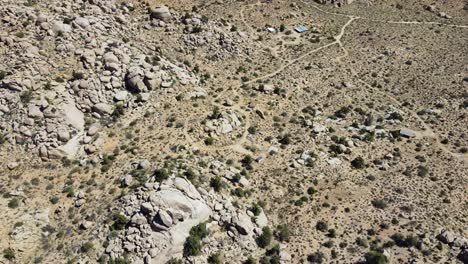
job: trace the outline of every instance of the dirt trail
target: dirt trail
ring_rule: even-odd
[[[468,26],[448,24],[433,22],[401,21],[393,21],[375,20],[363,17],[326,11],[312,4],[302,1],[303,3],[308,4],[312,7],[326,14],[348,17],[349,19],[341,28],[339,34],[334,37],[334,41],[305,53],[294,59],[289,61],[274,71],[245,82],[244,84],[250,84],[263,79],[274,77],[295,63],[310,55],[318,52],[330,46],[337,45],[342,49],[344,54],[334,59],[339,61],[348,56],[348,52],[341,40],[345,34],[348,26],[354,21],[360,19],[376,22],[395,24],[425,24],[449,26],[463,28],[468,28]],[[209,151],[230,149],[243,154],[253,154],[243,146],[247,141],[248,132],[247,130],[250,126],[250,121],[249,112],[244,111],[240,106],[244,104],[244,100],[242,99],[229,108],[244,114],[245,126],[245,130],[241,138],[235,143],[224,146],[207,146],[198,142],[193,141],[187,131],[187,126],[184,126],[184,136],[200,149]],[[444,152],[451,156],[466,162],[468,157],[462,154],[452,153],[447,147],[440,143],[438,136],[434,132],[415,112],[402,106],[402,104],[394,97],[386,93],[374,88],[360,79],[359,81],[369,88],[389,98],[417,119],[423,126],[426,131],[419,136],[434,138],[438,147]],[[241,20],[247,27],[252,35],[253,30],[245,20],[244,13],[246,6],[243,6],[240,12]],[[221,107],[226,107],[218,103],[213,99],[210,105]],[[260,45],[265,48],[270,50],[275,49],[261,44]],[[223,92],[217,98],[222,98]],[[258,5],[261,3],[258,2],[252,5]],[[353,70],[354,76],[358,75]],[[241,88],[240,84],[236,91]],[[239,93],[241,99],[242,97]]]
[[[227,108],[243,113],[245,122],[245,129],[241,138],[235,143],[229,145],[223,146],[207,146],[199,142],[195,142],[192,137],[187,133],[188,126],[185,122],[184,129],[184,134],[187,140],[192,141],[192,145],[193,145],[202,150],[210,151],[230,149],[243,154],[252,154],[252,152],[247,149],[242,145],[246,143],[248,134],[248,130],[247,130],[250,126],[250,118],[249,116],[250,112],[247,112],[241,108],[241,105],[244,105],[244,101],[239,93],[240,100],[234,105]],[[301,60],[305,57],[317,52],[330,46],[337,45],[342,46],[341,39],[345,33],[346,28],[355,20],[358,18],[352,16],[347,22],[341,29],[338,35],[334,37],[335,41],[325,45],[303,54],[295,59],[290,61],[282,66],[276,70],[272,72],[246,82],[243,84],[250,84],[259,80],[272,77],[277,75],[290,66]],[[225,108],[225,106],[214,101],[223,98],[224,91],[216,97],[218,98],[212,100],[211,103],[212,106],[216,106],[221,108]],[[236,91],[241,88],[242,85],[239,85]]]

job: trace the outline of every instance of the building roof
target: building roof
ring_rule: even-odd
[[[298,25],[300,26],[297,26],[294,28],[296,32],[301,33],[308,31],[308,28],[302,25]]]

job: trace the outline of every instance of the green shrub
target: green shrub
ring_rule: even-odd
[[[0,132],[0,146],[4,144],[6,142],[6,138],[4,134]]]
[[[53,204],[57,204],[59,201],[59,197],[55,196],[52,197],[48,200]]]
[[[271,242],[272,238],[272,233],[270,228],[268,227],[263,227],[262,229],[262,233],[261,235],[257,237],[256,241],[258,246],[262,248],[266,248]]]
[[[356,244],[361,247],[367,248],[368,247],[368,243],[366,239],[362,238],[361,239],[360,237],[356,239]]]
[[[223,182],[220,176],[216,176],[216,177],[211,178],[210,183],[210,187],[212,187],[216,192],[220,192],[224,186]]]
[[[403,236],[402,234],[397,233],[393,235],[392,234],[391,238],[395,243],[397,246],[402,247],[411,248],[409,247],[414,247],[416,246],[418,242],[418,238],[412,235]]]
[[[191,182],[193,183],[196,179],[196,174],[190,167],[188,170],[184,172],[184,176]]]
[[[84,73],[80,72],[77,72],[73,71],[72,75],[72,79],[75,80],[79,80],[84,79],[85,75],[84,77]]]
[[[113,111],[111,115],[114,121],[118,119],[120,117],[124,115],[124,108],[122,104],[116,104]]]
[[[215,139],[211,137],[207,138],[204,140],[204,142],[207,146],[208,145],[213,145],[215,140]]]
[[[118,214],[114,214],[113,219],[114,221],[111,228],[113,230],[123,230],[127,224],[128,223],[128,219],[123,214],[117,213]]]
[[[254,160],[251,155],[246,155],[241,161],[242,166],[246,169],[248,170],[252,170],[253,169],[252,164]]]
[[[311,263],[324,263],[326,259],[325,256],[325,254],[319,251],[316,252],[307,256],[307,261],[309,261]]]
[[[235,188],[235,189],[231,191],[231,194],[236,196],[239,197],[245,197],[245,195],[246,195],[244,190],[240,187],[239,187]]]
[[[322,221],[318,221],[316,225],[316,229],[320,231],[324,232],[328,230],[328,226],[326,222]]]
[[[355,159],[351,161],[351,165],[356,169],[363,169],[365,167],[365,163],[363,158],[362,157],[359,157],[355,158]]]
[[[30,90],[25,90],[27,91],[23,91],[20,95],[20,99],[23,104],[28,104],[32,99],[32,91]]]
[[[256,216],[260,215],[261,211],[262,211],[261,207],[258,203],[254,203],[250,209],[251,212]]]
[[[91,252],[94,248],[94,247],[93,243],[89,242],[85,242],[81,247],[81,252],[86,253],[87,253]]]
[[[376,199],[371,202],[374,207],[380,209],[385,209],[387,206],[387,202],[383,200],[380,199]]]
[[[180,259],[172,258],[165,264],[183,264],[183,261]]]
[[[158,169],[154,172],[153,176],[154,176],[156,181],[159,182],[161,182],[169,178],[169,173],[167,169],[163,168],[162,169]]]
[[[222,264],[223,262],[223,256],[221,252],[217,252],[212,254],[208,257],[208,259],[207,260],[209,264]]]
[[[281,242],[285,242],[289,241],[290,233],[288,226],[285,224],[281,224],[283,225],[278,225],[277,228],[275,235],[276,235],[277,240]]]
[[[190,232],[190,236],[193,236],[198,237],[202,239],[208,236],[209,234],[209,232],[206,226],[206,223],[201,223],[191,228]]]
[[[280,32],[284,32],[286,28],[287,27],[283,24],[281,24],[279,30]]]
[[[307,193],[310,195],[314,195],[313,194],[317,193],[317,191],[314,187],[310,187],[307,189]]]
[[[284,135],[280,140],[279,138],[279,143],[281,143],[283,145],[289,145],[291,143],[291,139],[289,134]]]
[[[183,261],[180,259],[172,258],[165,264],[183,264]]]
[[[366,264],[387,264],[388,262],[387,257],[381,253],[380,252],[372,251],[365,254],[365,258]]]
[[[280,257],[279,255],[280,251],[279,246],[278,244],[273,247],[265,252],[265,256],[264,256],[260,259],[260,263],[263,264],[280,264]]]
[[[130,264],[130,262],[123,258],[118,258],[114,259],[110,259],[107,264]]]
[[[249,256],[246,261],[243,262],[243,264],[257,264],[257,260],[251,256]]]
[[[418,176],[423,177],[427,176],[429,172],[428,168],[424,166],[420,165],[422,166],[418,166],[417,173]]]
[[[11,199],[8,203],[8,207],[14,209],[19,207],[19,202],[18,198],[15,198]]]
[[[196,237],[189,236],[186,241],[184,247],[184,254],[187,256],[195,256],[200,254],[201,252],[202,244],[200,239]]]
[[[15,259],[15,255],[14,251],[10,248],[7,248],[3,250],[3,257],[6,259],[11,261],[11,260]]]
[[[198,225],[193,227],[190,231],[189,236],[186,241],[184,245],[184,255],[187,256],[195,256],[200,254],[201,253],[202,245],[202,239],[208,236],[209,232],[206,227],[206,223],[202,223]]]

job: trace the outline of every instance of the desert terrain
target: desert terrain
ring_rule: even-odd
[[[263,1],[207,0],[73,0],[0,0],[0,263],[144,263],[148,264],[211,263],[371,263],[468,263],[468,2],[461,0],[446,1],[360,0],[267,0]]]

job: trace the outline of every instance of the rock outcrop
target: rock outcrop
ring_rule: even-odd
[[[147,184],[147,188],[143,188],[134,194],[124,198],[124,214],[130,221],[123,234],[116,239],[111,241],[105,251],[113,258],[119,257],[126,253],[135,253],[132,256],[132,263],[143,263],[143,259],[154,259],[153,263],[164,263],[172,257],[181,257],[183,252],[184,243],[189,234],[190,229],[194,226],[208,220],[212,214],[212,211],[196,189],[189,181],[183,178],[174,177],[165,181],[161,184],[154,182]]]

